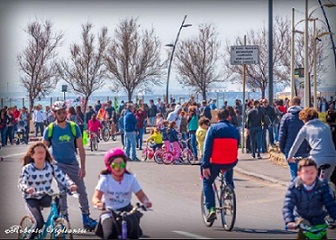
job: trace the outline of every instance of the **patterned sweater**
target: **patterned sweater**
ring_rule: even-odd
[[[23,167],[19,178],[18,187],[22,192],[23,198],[26,199],[30,198],[41,199],[44,195],[52,193],[51,187],[53,178],[55,178],[58,184],[62,184],[64,186],[68,189],[74,183],[68,178],[66,178],[65,174],[59,169],[57,165],[46,162],[45,161],[45,165],[43,169],[36,168],[34,163],[30,163],[24,166]],[[32,194],[27,194],[26,189],[31,187],[35,189],[35,192]]]

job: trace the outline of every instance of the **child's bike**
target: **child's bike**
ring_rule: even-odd
[[[162,157],[164,153],[164,149],[161,147],[158,148],[154,151],[152,147],[149,142],[147,142],[145,147],[142,152],[142,161],[146,161],[147,159],[151,159],[153,158],[156,163],[161,164],[162,164]]]
[[[48,216],[47,220],[44,225],[43,229],[38,230],[38,235],[34,238],[41,239],[45,239],[50,232],[50,239],[73,239],[71,231],[69,222],[65,218],[59,214],[58,209],[56,198],[57,198],[63,194],[66,194],[66,192],[61,192],[59,193],[53,193],[49,195],[52,197],[50,212]],[[18,239],[29,239],[32,231],[36,232],[36,229],[33,229],[34,225],[34,219],[30,215],[26,214],[21,220],[19,226],[18,235]]]
[[[327,239],[327,231],[328,225],[326,224],[321,224],[312,226],[309,221],[305,220],[307,219],[299,219],[297,220],[295,228],[298,229],[299,229],[298,234],[298,239]]]
[[[220,171],[220,172],[217,178],[218,179],[217,184],[214,180],[213,187],[215,195],[216,205],[216,214],[220,214],[223,228],[227,231],[231,231],[234,226],[236,218],[236,197],[235,192],[232,186],[226,183],[224,174],[226,170],[224,169]],[[201,208],[202,218],[204,223],[207,227],[211,227],[215,221],[207,222],[207,215],[208,211],[206,206],[204,194],[202,190],[201,197]],[[219,183],[219,188],[217,187]]]
[[[131,220],[130,221],[131,224],[128,224],[127,217],[131,215],[136,213],[139,209],[142,209],[143,211],[147,211],[147,209],[144,205],[140,205],[140,203],[136,203],[136,204],[131,210],[127,211],[118,211],[111,209],[113,208],[106,207],[108,208],[98,209],[100,210],[104,210],[111,213],[111,216],[113,220],[114,227],[113,227],[116,231],[115,236],[113,236],[113,239],[121,239],[138,238],[142,236],[142,233],[139,226],[133,226],[140,223],[139,222],[135,223]]]
[[[192,151],[189,149],[188,144],[189,139],[185,140],[180,140],[179,143],[180,152],[179,150],[174,148],[170,151],[169,150],[165,151],[162,157],[162,159],[163,163],[167,165],[175,161],[173,160],[178,160],[182,163],[192,164],[192,162],[194,158]],[[184,145],[187,147],[183,148],[183,146]]]

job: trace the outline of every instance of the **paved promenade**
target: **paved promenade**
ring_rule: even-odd
[[[290,175],[288,167],[282,166],[275,163],[271,161],[269,153],[262,154],[262,159],[253,159],[250,154],[242,153],[240,148],[239,153],[239,161],[236,167],[235,166],[235,171],[254,177],[267,181],[285,186],[287,186],[290,180]],[[9,156],[18,156],[18,157],[22,156],[23,152],[17,151],[16,145],[8,145],[10,146],[3,147],[0,151],[0,157],[5,158]],[[31,140],[30,142],[37,141],[41,138],[35,138],[31,136]],[[141,152],[137,150],[138,158],[140,158]],[[148,138],[148,134],[144,134],[144,139]],[[117,142],[121,145],[119,138]]]

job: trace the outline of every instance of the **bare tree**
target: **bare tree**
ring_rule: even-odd
[[[282,17],[276,16],[273,32],[273,73],[275,77],[274,83],[288,86],[291,78],[291,27],[291,23],[287,18],[283,19]],[[260,90],[264,99],[265,93],[268,83],[268,31],[265,26],[258,31],[252,30],[247,33],[246,37],[247,45],[259,45],[260,63],[256,65],[246,65],[246,71],[247,87],[254,90]],[[227,41],[226,52],[226,57],[224,63],[226,74],[231,81],[242,82],[243,70],[243,65],[230,65],[230,45]],[[296,67],[303,66],[304,55],[304,38],[299,34],[295,34],[295,63]],[[321,75],[327,66],[324,63],[325,57],[323,50],[327,43],[323,43],[317,47],[318,71]],[[311,41],[309,49],[309,62],[311,62],[309,72],[312,72],[313,46],[313,34],[310,28],[310,39]],[[237,45],[243,45],[243,38],[237,37],[235,43]]]
[[[27,91],[29,100],[29,113],[33,108],[35,100],[40,98],[48,94],[53,91],[58,80],[57,76],[56,57],[57,57],[56,48],[61,45],[61,41],[63,37],[63,33],[54,33],[52,21],[47,20],[41,23],[36,20],[35,21],[28,23],[24,31],[29,35],[27,45],[23,51],[16,56],[21,73],[20,80],[22,84]]]
[[[136,90],[142,90],[150,92],[153,85],[161,85],[163,81],[159,78],[162,76],[162,67],[160,64],[160,42],[154,33],[154,29],[142,31],[144,32],[141,36],[139,32],[140,25],[137,24],[137,19],[133,18],[122,20],[115,31],[115,37],[108,49],[105,59],[110,81],[113,85],[110,90],[117,91],[121,89],[126,90],[128,101],[131,101],[133,95]]]
[[[197,37],[182,41],[177,50],[175,63],[179,72],[178,82],[183,85],[194,89],[202,94],[203,99],[206,99],[206,94],[210,87],[216,83],[222,81],[218,79],[221,75],[216,69],[220,55],[219,54],[220,43],[217,39],[217,33],[214,26],[211,24],[201,24],[199,27],[199,34]]]
[[[77,44],[75,43],[70,45],[70,63],[63,61],[58,65],[58,69],[61,76],[73,89],[74,91],[83,95],[85,99],[84,110],[86,109],[87,103],[89,98],[93,92],[99,89],[103,86],[106,75],[106,70],[104,64],[103,57],[108,44],[110,40],[107,34],[108,31],[106,27],[103,27],[98,35],[98,45],[96,50],[95,37],[91,32],[93,26],[90,22],[82,26],[82,45]]]

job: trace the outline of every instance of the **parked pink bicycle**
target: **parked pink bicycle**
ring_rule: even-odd
[[[147,142],[145,147],[142,152],[142,161],[146,161],[148,159],[154,159],[155,162],[159,164],[161,164],[163,163],[162,158],[165,151],[162,147],[157,148],[154,152],[153,145],[155,144],[151,142]]]
[[[170,144],[169,149],[166,142],[165,151],[163,154],[162,159],[163,163],[167,165],[170,164],[175,161],[180,161],[181,163],[185,163],[192,164],[194,157],[192,152],[188,146],[189,146],[190,138],[186,140],[181,140],[175,144]],[[183,146],[187,146],[185,147],[183,149]]]

